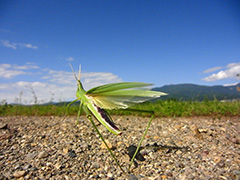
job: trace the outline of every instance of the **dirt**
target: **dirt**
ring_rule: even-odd
[[[87,118],[81,117],[79,124],[76,124],[76,117],[68,117],[64,119],[61,117],[10,116],[8,117],[0,117],[0,179],[110,179],[196,179],[240,179],[240,121],[239,117],[223,117],[219,119],[211,117],[171,118],[157,118],[153,120],[146,137],[142,144],[140,152],[132,167],[130,172],[127,172],[129,161],[128,148],[137,145],[144,131],[149,119],[148,117],[124,116],[113,116],[114,123],[122,130],[122,135],[118,136],[114,135],[107,131],[105,127],[97,123],[98,128],[115,154],[125,173],[120,170],[101,141],[100,137],[94,130],[91,124]]]

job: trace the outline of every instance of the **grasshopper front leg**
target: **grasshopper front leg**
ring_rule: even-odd
[[[83,108],[86,114],[88,119],[89,119],[92,124],[94,128],[97,132],[103,142],[107,148],[107,149],[113,158],[116,163],[123,173],[125,173],[125,172],[122,168],[115,156],[112,151],[109,147],[108,145],[101,134],[97,127],[92,118],[92,115],[88,108],[85,106],[83,106]]]
[[[79,124],[79,121],[82,110],[83,104],[84,103],[80,102],[79,107],[78,115],[77,116],[77,120],[76,124]]]
[[[63,120],[67,117],[69,108],[71,105],[77,101],[79,100],[77,99],[75,99],[75,100],[69,103],[66,107],[66,111],[64,117],[61,119]]]

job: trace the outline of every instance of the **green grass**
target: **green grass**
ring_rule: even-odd
[[[178,117],[201,116],[211,116],[215,117],[228,116],[240,116],[240,101],[230,102],[221,102],[216,100],[212,101],[205,100],[201,102],[195,101],[186,101],[166,100],[164,101],[160,100],[156,102],[148,102],[136,105],[131,108],[135,109],[150,110],[155,112],[156,116],[161,117]],[[63,116],[66,111],[66,106],[48,105],[31,105],[33,106],[13,105],[15,106],[5,104],[0,106],[0,116],[14,116],[18,115],[33,116]],[[134,115],[139,114],[137,115],[147,116],[147,113],[141,113],[131,112],[124,110],[112,110],[109,114],[116,115]],[[78,109],[78,105],[72,105],[69,110],[68,115],[77,115]]]
[[[155,111],[156,115],[156,116],[173,117],[180,117],[199,116],[236,116],[240,115],[240,103],[239,101],[233,102],[221,102],[216,100],[212,101],[204,101],[200,102],[196,101],[180,101],[168,100],[166,101],[158,101],[155,103],[145,103],[141,105],[137,105],[136,108],[141,109],[149,109]]]

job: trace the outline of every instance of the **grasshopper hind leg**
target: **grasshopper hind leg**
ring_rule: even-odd
[[[148,113],[152,114],[152,115],[149,121],[142,137],[138,144],[138,145],[132,158],[131,157],[131,161],[128,169],[130,172],[130,169],[133,163],[135,158],[139,152],[141,145],[143,141],[144,140],[149,128],[152,121],[154,117],[154,112],[151,111]]]

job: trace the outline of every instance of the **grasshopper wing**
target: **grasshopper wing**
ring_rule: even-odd
[[[166,93],[148,90],[146,89],[138,89],[148,86],[152,85],[152,84],[137,82],[123,82],[121,83],[114,83],[96,87],[91,89],[86,92],[86,96],[88,97],[90,101],[101,108],[106,109],[125,109],[134,104],[144,102],[152,99],[157,98],[163,95],[167,95]]]

